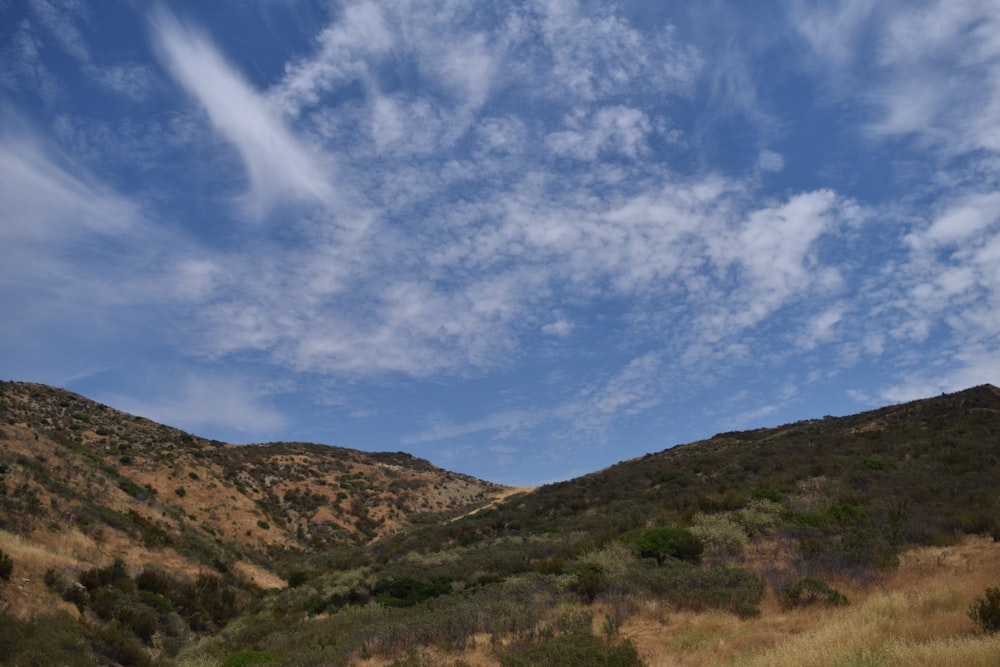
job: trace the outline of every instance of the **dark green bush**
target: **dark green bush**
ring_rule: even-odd
[[[549,667],[640,667],[644,665],[634,645],[628,640],[615,644],[592,633],[592,616],[588,613],[566,615],[556,620],[551,626],[541,629],[537,634],[525,641],[516,641],[511,649],[499,657],[502,667],[536,667],[542,665]]]
[[[2,550],[0,550],[0,580],[9,581],[11,577],[14,565],[13,560],[9,554]]]
[[[276,665],[281,663],[275,654],[251,650],[244,650],[231,656],[221,663],[219,667],[245,667],[251,665]]]
[[[577,573],[574,583],[574,588],[583,598],[588,604],[594,602],[599,592],[605,587],[606,583],[604,573],[599,566],[592,564],[587,564],[581,571]]]
[[[1000,632],[1000,588],[986,588],[985,597],[979,598],[973,602],[968,611],[968,615],[980,632],[987,633]]]
[[[889,462],[882,458],[877,456],[872,456],[864,459],[862,462],[864,466],[872,470],[879,471],[886,471],[892,468],[892,466]]]
[[[704,548],[703,543],[688,529],[672,526],[663,526],[649,529],[642,533],[636,542],[636,547],[640,556],[644,558],[655,558],[660,565],[664,564],[667,558],[675,558],[683,561],[695,563],[699,562]]]
[[[409,607],[419,603],[451,592],[453,579],[447,575],[439,575],[428,581],[419,580],[411,577],[403,577],[396,579],[384,579],[377,582],[373,589],[376,600],[380,605],[392,607]]]
[[[781,604],[786,608],[805,606],[821,603],[831,605],[845,605],[850,603],[845,595],[822,580],[814,577],[805,577],[785,587],[780,599]]]

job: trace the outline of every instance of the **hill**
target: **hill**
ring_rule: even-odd
[[[0,528],[37,546],[40,565],[65,561],[58,552],[91,564],[117,556],[134,565],[165,561],[192,572],[206,566],[223,572],[233,567],[248,573],[264,586],[285,585],[278,577],[287,577],[282,564],[302,553],[312,553],[340,545],[364,545],[414,525],[445,520],[481,507],[504,493],[503,487],[442,469],[406,453],[375,453],[304,443],[277,443],[239,446],[205,439],[113,409],[70,392],[38,384],[0,382],[0,484]],[[22,574],[40,575],[37,569]]]
[[[237,447],[203,439],[112,410],[67,392],[38,385],[5,382],[0,388],[1,549],[13,558],[13,576],[0,590],[9,610],[0,615],[0,636],[23,638],[0,645],[0,661],[66,662],[67,646],[77,646],[78,664],[484,665],[795,664],[988,664],[1000,648],[997,636],[978,635],[965,610],[1000,571],[1000,389],[987,386],[844,417],[825,417],[767,429],[729,433],[639,457],[573,480],[520,493],[439,469],[403,453],[377,454],[295,443]]]

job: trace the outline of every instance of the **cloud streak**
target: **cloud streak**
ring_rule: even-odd
[[[336,201],[336,192],[331,183],[330,166],[322,164],[271,110],[263,97],[252,88],[224,59],[209,40],[196,29],[186,26],[163,8],[153,18],[154,31],[165,64],[173,76],[202,107],[216,130],[238,151],[250,182],[246,205],[251,216],[261,218],[282,201],[317,203],[330,208]]]

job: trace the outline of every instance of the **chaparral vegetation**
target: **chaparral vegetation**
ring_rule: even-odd
[[[534,489],[509,489],[437,468],[404,453],[378,454],[299,443],[235,446],[196,437],[39,384],[3,383],[0,394],[0,663],[14,665],[502,665],[975,665],[995,665],[1000,651],[1000,495],[1000,391],[989,386],[841,418],[826,417],[769,429],[730,433],[634,459],[583,477]]]

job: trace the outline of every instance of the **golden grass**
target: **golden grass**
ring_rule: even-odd
[[[978,636],[966,613],[969,606],[988,587],[1000,584],[1000,545],[984,538],[970,538],[958,546],[945,549],[918,549],[905,554],[899,570],[872,591],[847,590],[853,602],[849,607],[804,609],[783,612],[770,602],[760,618],[745,622],[715,614],[676,617],[664,630],[659,649],[643,654],[650,666],[731,664],[747,666],[800,667],[838,665],[983,665],[1000,666],[1000,636]]]
[[[28,577],[35,576],[51,567],[76,566],[80,563],[96,563],[100,561],[101,550],[93,540],[76,529],[70,531],[55,533],[40,531],[29,539],[0,529],[0,548],[10,554],[15,564],[15,575]]]

